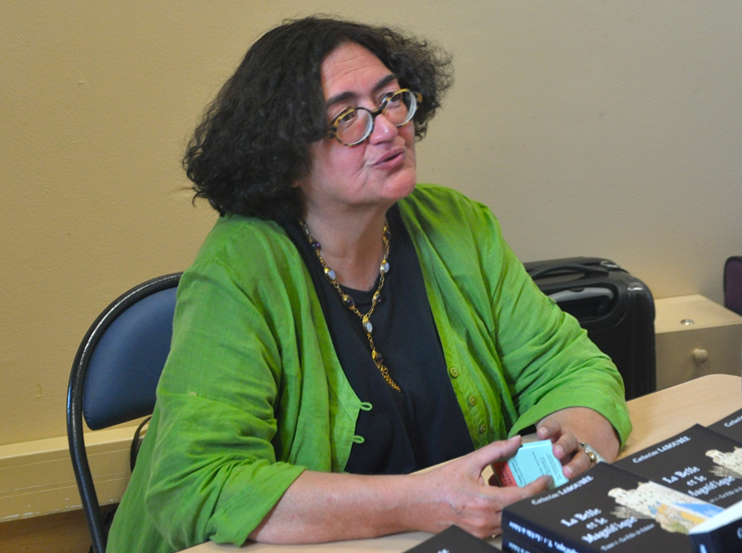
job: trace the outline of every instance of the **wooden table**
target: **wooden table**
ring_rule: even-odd
[[[696,423],[708,425],[737,410],[742,408],[742,380],[739,376],[723,375],[710,375],[629,401],[628,406],[634,429],[619,457],[629,455],[681,432]],[[246,553],[313,553],[328,552],[361,553],[400,553],[412,548],[432,536],[425,532],[411,532],[378,538],[309,545],[278,546],[254,543],[249,543],[241,547],[221,545],[209,542],[187,549],[188,553],[225,553],[231,551],[238,551]]]

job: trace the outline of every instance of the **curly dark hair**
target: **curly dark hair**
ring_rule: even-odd
[[[263,35],[249,50],[233,76],[229,78],[206,111],[189,144],[183,163],[188,177],[194,184],[195,198],[204,197],[221,213],[229,212],[279,221],[301,217],[301,205],[297,189],[291,185],[306,174],[311,166],[309,144],[328,135],[320,68],[326,56],[339,46],[348,42],[358,43],[373,53],[396,75],[401,86],[421,93],[424,97],[414,117],[416,139],[423,137],[444,93],[452,83],[451,58],[447,53],[419,38],[406,36],[388,27],[376,27],[324,16],[315,16],[287,21]]]

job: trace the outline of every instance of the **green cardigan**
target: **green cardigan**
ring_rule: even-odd
[[[117,513],[109,539],[108,552],[172,552],[209,540],[241,545],[304,469],[342,472],[354,442],[364,438],[353,434],[360,409],[372,409],[354,394],[340,366],[310,277],[298,250],[277,223],[229,214],[219,220],[179,284],[171,351],[158,387],[157,405],[133,475]],[[579,325],[539,291],[503,240],[497,221],[487,208],[449,189],[419,184],[411,196],[399,202],[401,213],[418,254],[433,315],[440,336],[448,371],[475,448],[520,432],[552,412],[570,406],[590,407],[606,416],[624,443],[631,429],[621,377],[610,360],[591,343]]]

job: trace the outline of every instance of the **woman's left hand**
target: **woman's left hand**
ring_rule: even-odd
[[[580,442],[588,443],[602,455],[606,460],[611,461],[615,460],[619,447],[619,440],[612,426],[602,415],[591,409],[579,407],[574,407],[561,410],[551,414],[537,424],[537,434],[540,439],[552,441],[554,455],[563,464],[563,472],[566,477],[571,479],[587,470],[591,465],[590,459],[581,446]]]

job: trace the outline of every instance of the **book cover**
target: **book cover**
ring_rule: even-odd
[[[728,507],[742,499],[742,444],[699,425],[695,425],[687,430],[670,438],[614,463],[618,467],[696,498],[721,507]]]
[[[502,550],[472,535],[460,528],[454,525],[430,538],[422,543],[406,551],[405,553],[490,553]]]
[[[525,549],[529,547],[536,553],[555,552],[601,553],[607,551],[618,553],[649,551],[653,553],[689,553],[694,551],[688,532],[694,527],[722,512],[722,508],[689,496],[607,463],[601,463],[566,485],[508,506],[503,512],[503,543],[513,543]]]

